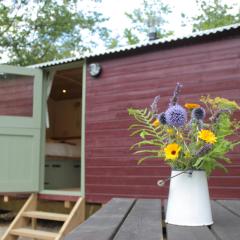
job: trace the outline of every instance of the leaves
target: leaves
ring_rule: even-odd
[[[126,28],[124,32],[124,36],[126,37],[128,44],[135,44],[142,40],[148,40],[148,35],[150,31],[156,32],[156,37],[159,38],[166,37],[173,34],[173,31],[168,31],[165,26],[167,22],[167,18],[166,17],[171,11],[170,7],[161,0],[143,0],[142,5],[135,9],[130,13],[124,13],[129,19],[132,23],[132,29]]]
[[[215,0],[211,1],[203,0],[197,0],[197,5],[199,9],[199,14],[192,19],[193,21],[193,31],[205,30],[229,25],[236,23],[240,23],[240,12],[236,13],[233,12],[235,6],[232,4],[224,4],[223,0]]]
[[[7,53],[10,60],[9,63],[24,66],[68,57],[72,57],[77,54],[82,54],[95,46],[95,39],[91,36],[97,36],[101,39],[105,40],[108,36],[108,30],[100,25],[107,20],[103,15],[93,10],[79,9],[78,5],[82,6],[82,0],[59,1],[55,0],[40,1],[36,2],[32,0],[30,1],[18,1],[11,5],[4,3],[8,1],[1,1],[0,6],[0,47]]]
[[[130,108],[128,111],[129,115],[134,117],[135,119],[139,124],[132,124],[129,128],[129,130],[133,132],[129,135],[132,136],[139,135],[141,139],[145,139],[139,141],[131,146],[130,150],[132,150],[144,147],[158,147],[158,149],[156,150],[142,149],[144,150],[135,150],[134,154],[148,154],[148,156],[143,156],[145,157],[140,158],[139,163],[141,163],[147,159],[150,158],[158,158],[159,156],[160,148],[164,143],[163,144],[164,135],[162,135],[162,131],[160,126],[156,128],[152,124],[154,120],[154,117],[152,112],[147,110],[148,109],[137,109]]]

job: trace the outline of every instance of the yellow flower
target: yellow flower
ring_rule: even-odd
[[[217,139],[215,135],[212,131],[203,129],[202,130],[198,132],[198,138],[202,139],[203,140],[208,143],[213,144],[215,143]]]
[[[172,135],[174,132],[175,131],[171,128],[169,128],[165,131],[170,135]]]
[[[160,122],[157,118],[153,123],[152,125],[155,127],[158,127],[160,124]]]
[[[177,159],[179,155],[179,151],[181,150],[181,146],[177,145],[179,144],[174,143],[172,144],[167,145],[164,149],[165,155],[165,159],[168,160],[175,160]]]
[[[199,104],[191,103],[187,103],[183,106],[185,106],[185,108],[190,109],[190,110],[195,108],[199,108],[201,106]]]

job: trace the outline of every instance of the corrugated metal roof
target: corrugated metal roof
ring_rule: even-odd
[[[123,52],[130,50],[137,49],[149,46],[158,45],[174,42],[181,40],[190,39],[198,37],[213,35],[217,33],[231,31],[229,30],[239,29],[240,31],[240,24],[233,24],[235,25],[231,25],[218,28],[212,29],[209,30],[196,32],[188,35],[180,36],[175,36],[144,42],[134,45],[130,45],[122,47],[107,50],[99,52],[88,53],[78,57],[67,58],[59,60],[51,61],[29,66],[30,67],[39,68],[43,68],[61,64],[69,63],[82,60],[87,58],[100,56]]]

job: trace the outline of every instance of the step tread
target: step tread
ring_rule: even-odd
[[[24,228],[19,228],[15,229],[12,229],[10,232],[10,234],[25,237],[38,239],[47,240],[54,240],[58,235],[58,233],[48,232],[47,231],[35,230]]]
[[[69,215],[67,214],[54,213],[41,211],[27,211],[22,214],[22,216],[27,217],[39,219],[53,220],[56,221],[66,221]]]

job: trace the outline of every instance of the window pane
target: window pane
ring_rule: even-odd
[[[27,116],[31,117],[33,113],[33,76],[26,76],[22,75],[10,74],[0,73],[0,115],[11,116]]]

